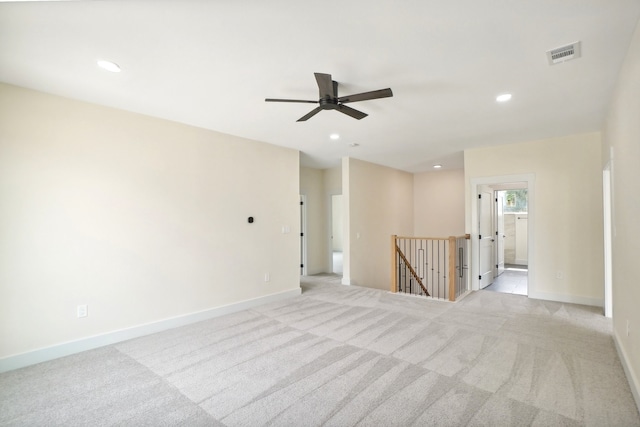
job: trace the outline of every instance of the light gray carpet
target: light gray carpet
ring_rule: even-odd
[[[479,291],[455,304],[397,295],[366,288],[336,285],[337,280],[329,276],[304,279],[303,296],[45,363],[0,375],[0,425],[33,426],[65,425],[304,426],[408,426],[412,425],[473,426],[640,426],[640,419],[611,338],[611,323],[592,307],[532,300],[522,296]]]

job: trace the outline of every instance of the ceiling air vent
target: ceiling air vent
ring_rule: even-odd
[[[557,48],[547,51],[547,57],[550,65],[552,65],[563,62],[578,58],[581,56],[581,42],[578,41],[568,45]]]

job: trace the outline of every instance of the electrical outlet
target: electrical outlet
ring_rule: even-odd
[[[78,305],[77,308],[77,316],[78,318],[87,317],[88,315],[88,306],[86,305]]]
[[[267,282],[271,281],[270,280],[270,275],[269,273],[265,273],[264,277],[264,281]]]

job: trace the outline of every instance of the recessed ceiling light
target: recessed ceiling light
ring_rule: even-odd
[[[340,135],[336,133],[329,135],[330,139],[334,140],[338,140],[340,137]]]
[[[513,96],[509,93],[504,93],[506,94],[502,94],[496,97],[496,101],[499,102],[505,102],[509,101],[512,97]]]
[[[121,71],[121,69],[119,65],[113,62],[104,60],[98,60],[97,63],[98,66],[103,69],[112,72],[117,73]]]
[[[442,168],[442,165],[440,164],[435,164],[437,165],[433,165],[434,170],[435,169],[439,169]]]

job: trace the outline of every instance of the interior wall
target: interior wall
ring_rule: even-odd
[[[332,251],[337,252],[343,252],[343,216],[342,214],[343,210],[342,205],[343,195],[332,195],[332,230],[331,234],[332,240]]]
[[[338,165],[338,167],[323,169],[324,177],[324,185],[327,196],[338,194],[342,194],[342,167]]]
[[[348,249],[350,267],[348,279],[350,284],[387,290],[390,288],[391,261],[390,239],[393,234],[409,236],[413,233],[413,175],[409,173],[351,158],[347,158],[343,173],[347,171],[348,177],[344,182],[349,186],[343,201],[349,220],[345,225],[348,229],[348,245],[345,240],[345,253]],[[347,273],[347,260],[345,256],[345,276]]]
[[[476,202],[471,192],[471,180],[478,178],[524,174],[535,174],[535,219],[536,223],[533,233],[535,264],[535,289],[529,289],[529,295],[537,298],[563,300],[602,305],[603,301],[603,249],[601,163],[601,136],[598,132],[565,137],[470,150],[465,150],[466,211],[466,230],[471,233],[471,204]]]
[[[421,237],[439,237],[460,236],[465,234],[465,200],[464,196],[465,186],[465,178],[463,169],[457,170],[441,170],[413,174],[414,222],[414,235]]]
[[[299,288],[299,268],[294,260],[299,259],[299,155],[297,151],[11,86],[0,84],[0,289],[0,358],[52,345]],[[76,318],[76,306],[87,303],[89,317]]]
[[[324,170],[304,167],[300,167],[300,192],[306,196],[306,221],[307,269],[306,273],[310,275],[322,273],[326,271],[327,262],[326,239],[325,231],[326,229],[326,202],[324,180],[325,175]]]
[[[640,311],[637,306],[640,299],[640,290],[637,265],[640,258],[640,182],[640,78],[640,22],[635,31],[612,98],[605,127],[602,168],[609,163],[612,177],[612,227],[613,325],[616,341],[621,351],[637,403],[640,409]]]

